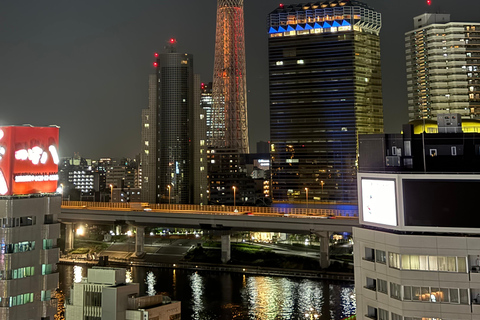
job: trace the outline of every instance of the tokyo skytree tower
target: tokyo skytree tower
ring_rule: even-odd
[[[249,153],[247,114],[246,83],[245,42],[243,0],[218,0],[217,11],[216,34],[214,72],[212,92],[213,100],[211,147],[233,149],[241,153]]]

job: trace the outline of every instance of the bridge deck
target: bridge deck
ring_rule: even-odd
[[[103,223],[109,224],[116,223],[126,223],[141,226],[153,226],[197,228],[224,231],[270,231],[294,233],[306,233],[327,231],[338,232],[351,232],[353,226],[358,226],[358,219],[351,211],[351,216],[339,210],[329,209],[313,209],[311,214],[292,213],[294,208],[266,208],[248,207],[260,209],[256,211],[246,211],[244,206],[241,212],[234,212],[233,207],[207,206],[185,206],[189,209],[179,210],[183,205],[173,205],[168,208],[146,207],[128,207],[126,203],[116,207],[116,203],[110,204],[113,206],[101,206],[97,203],[91,203],[63,202],[61,213],[59,219],[64,222]],[[287,212],[259,212],[262,211],[278,211],[275,209],[287,209]],[[316,211],[324,214],[312,214]]]

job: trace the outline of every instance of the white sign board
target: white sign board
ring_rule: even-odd
[[[361,185],[362,189],[361,191],[362,197],[363,221],[368,222],[392,226],[397,226],[396,198],[395,181],[391,180],[367,179],[362,179]]]

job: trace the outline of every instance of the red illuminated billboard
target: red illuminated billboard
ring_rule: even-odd
[[[58,180],[58,165],[59,161],[58,146],[59,131],[58,127],[40,127],[18,126],[9,126],[7,127],[0,127],[0,195],[5,196],[44,193],[52,193],[56,192]]]

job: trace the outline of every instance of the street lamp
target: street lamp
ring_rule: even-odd
[[[305,188],[306,194],[306,203],[308,209],[308,188]]]
[[[234,186],[232,186],[232,188],[234,192],[234,208],[236,205],[236,187]]]
[[[168,190],[169,194],[169,207],[171,203],[171,185],[167,185]]]
[[[113,202],[113,185],[111,184],[109,185],[111,193],[110,196],[110,202]]]

